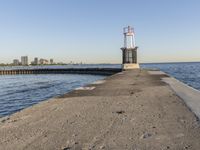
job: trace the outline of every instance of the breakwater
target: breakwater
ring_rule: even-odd
[[[155,150],[166,149],[199,149],[200,145],[199,141],[200,137],[200,131],[198,119],[184,103],[180,97],[183,94],[190,94],[186,88],[190,88],[175,82],[172,78],[162,72],[141,70],[140,69],[121,72],[109,77],[81,88],[79,88],[64,95],[38,104],[7,117],[1,118],[0,123],[0,149],[14,150],[29,149],[53,149],[90,149],[94,150],[99,149],[151,149]],[[170,86],[176,87],[181,95],[178,96]],[[163,82],[163,79],[167,79],[167,82]],[[183,92],[181,87],[185,87]]]
[[[0,70],[0,75],[10,75],[27,74],[85,74],[102,75],[111,75],[122,71],[121,70],[120,68],[69,68],[63,69],[65,68],[57,69],[51,68],[53,69],[24,69],[4,70]]]

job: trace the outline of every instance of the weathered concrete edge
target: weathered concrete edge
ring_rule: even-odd
[[[168,84],[173,91],[184,101],[187,106],[198,118],[200,121],[200,91],[197,90],[192,87],[191,87],[184,83],[170,76],[168,77],[166,77],[162,78],[163,81]],[[154,74],[156,74],[156,72],[159,74],[164,73],[162,74],[167,74],[161,71],[156,71],[155,72]],[[155,71],[152,71],[149,73],[151,74]]]
[[[70,92],[78,91],[76,90],[83,91],[81,90],[91,91],[95,89],[96,87],[97,86],[104,83],[111,77],[115,76],[119,74],[123,74],[123,73],[122,69],[121,72],[118,72],[110,74],[106,74],[104,79],[100,79],[90,83],[84,85],[73,89],[61,95],[52,97],[48,99],[41,101],[33,105],[27,107],[23,109],[13,113],[9,115],[4,116],[0,116],[0,123],[5,121],[6,120],[7,120],[12,116],[23,111],[27,109],[29,109],[37,105],[40,105],[44,103],[48,103],[49,101],[57,99],[62,98],[62,96],[67,95],[72,93]],[[95,75],[97,75],[96,73]]]

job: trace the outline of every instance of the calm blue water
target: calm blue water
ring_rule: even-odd
[[[56,75],[50,74],[52,75],[16,75],[0,76],[0,117],[8,115],[39,102],[50,98],[53,97],[64,94],[76,88],[93,82],[97,80],[105,78],[105,76],[85,75],[76,75],[66,74]]]
[[[57,75],[59,74],[53,75],[54,74],[49,75],[45,74],[46,75],[20,75],[0,76],[0,117],[8,115],[44,100],[60,95],[62,95],[76,88],[93,82],[97,80],[105,78],[105,76],[85,75],[77,75],[65,74]],[[200,90],[200,63],[167,63],[165,64],[140,64],[141,68],[159,69],[163,71],[189,85],[199,90]],[[87,67],[94,68],[120,68],[122,65],[113,65],[105,64],[103,65],[76,65],[54,66],[36,66],[30,68],[89,68]],[[22,69],[27,67],[11,67],[13,68],[5,67],[0,67],[0,69]]]
[[[165,72],[170,75],[192,87],[197,89],[200,90],[200,62],[194,62],[192,63],[169,63],[151,64],[141,64],[142,68],[149,68],[158,69]]]

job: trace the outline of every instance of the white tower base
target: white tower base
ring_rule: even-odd
[[[135,63],[130,64],[126,63],[128,64],[122,64],[122,68],[123,70],[134,69],[139,69],[140,67],[138,63],[137,64]]]

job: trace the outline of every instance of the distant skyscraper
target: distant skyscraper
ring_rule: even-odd
[[[39,63],[39,61],[37,57],[35,57],[34,60],[34,65],[38,65]]]
[[[51,60],[50,58],[50,64],[53,64],[54,63],[52,58]]]
[[[13,65],[18,66],[16,65],[20,65],[20,63],[18,59],[14,59],[13,61]]]
[[[28,56],[22,56],[21,59],[21,64],[24,65],[28,65]]]

